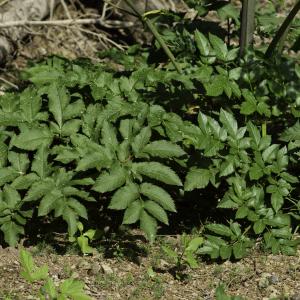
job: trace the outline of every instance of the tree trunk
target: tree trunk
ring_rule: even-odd
[[[44,19],[54,8],[57,4],[59,0],[12,0],[0,8],[0,23],[12,21],[24,20],[28,20],[32,21]],[[4,64],[9,57],[16,49],[17,42],[23,39],[29,32],[23,27],[13,27],[9,28],[1,29],[0,34],[0,64]]]

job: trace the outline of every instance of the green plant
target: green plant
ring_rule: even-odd
[[[28,222],[39,222],[41,218],[52,222],[56,217],[66,221],[69,237],[76,237],[79,222],[85,219],[88,227],[103,216],[112,213],[116,222],[122,217],[124,225],[138,223],[152,242],[160,225],[169,225],[169,213],[176,211],[176,202],[194,198],[219,211],[206,224],[203,244],[196,252],[215,258],[242,258],[258,236],[263,237],[265,247],[276,253],[295,254],[299,241],[292,236],[297,230],[299,215],[298,193],[299,189],[299,138],[297,133],[299,113],[299,64],[291,57],[282,57],[273,62],[263,59],[261,52],[250,52],[240,61],[236,60],[240,49],[229,45],[216,35],[186,28],[183,20],[170,37],[173,52],[183,71],[178,73],[165,57],[156,62],[149,59],[152,49],[131,48],[118,59],[116,50],[110,52],[111,58],[124,65],[125,71],[116,71],[103,64],[95,65],[88,61],[68,61],[54,56],[23,71],[23,78],[29,85],[19,93],[7,93],[0,98],[1,153],[0,164],[0,224],[6,242],[14,247]],[[84,232],[82,226],[79,235],[86,248],[93,231]],[[176,15],[158,16],[173,19]]]
[[[219,285],[216,290],[216,291],[215,295],[217,300],[239,300],[246,299],[239,296],[232,296],[228,295],[225,291],[225,289],[223,285]]]
[[[70,242],[77,242],[77,244],[80,248],[81,252],[85,255],[94,253],[97,250],[88,244],[95,239],[99,238],[99,231],[97,232],[98,231],[94,229],[90,229],[84,232],[83,230],[84,230],[83,224],[81,222],[77,222],[77,227],[79,231],[79,236],[75,237],[76,236],[70,236],[69,239]]]
[[[83,282],[76,280],[72,278],[67,279],[60,283],[59,287],[56,287],[53,281],[48,274],[48,267],[45,265],[41,267],[36,266],[31,255],[27,250],[21,249],[20,252],[20,261],[22,269],[20,275],[30,283],[37,281],[45,281],[44,285],[40,288],[39,297],[41,299],[53,299],[62,300],[66,299],[83,300],[88,300],[92,298],[85,294],[83,290],[84,284]]]
[[[192,238],[185,234],[181,235],[181,243],[178,249],[173,250],[170,246],[165,245],[161,247],[163,251],[168,257],[170,259],[175,262],[175,276],[178,280],[182,278],[182,272],[185,267],[188,266],[192,268],[197,268],[198,264],[196,254],[199,248],[203,243],[204,239],[201,237],[196,237]]]

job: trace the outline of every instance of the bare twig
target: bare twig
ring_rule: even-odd
[[[4,5],[10,1],[11,0],[5,0],[0,3],[0,7]]]
[[[80,28],[78,28],[79,30],[88,34],[94,35],[95,36],[99,38],[100,39],[104,40],[109,43],[113,45],[117,48],[121,50],[124,50],[124,47],[117,43],[112,40],[106,36],[106,35],[94,32],[86,29]]]
[[[5,83],[11,87],[18,90],[20,88],[18,86],[2,77],[0,77],[0,81],[4,82]]]
[[[72,19],[71,15],[67,6],[64,0],[60,0],[60,2],[63,8],[68,19]]]
[[[0,23],[0,28],[16,27],[33,26],[64,26],[79,25],[83,25],[98,24],[104,27],[111,28],[118,28],[129,27],[133,26],[132,22],[126,22],[102,21],[101,18],[90,18],[86,19],[77,19],[55,20],[48,20],[40,21],[42,20],[33,21],[27,20],[11,21]]]

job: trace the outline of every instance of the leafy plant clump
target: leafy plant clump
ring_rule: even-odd
[[[48,299],[55,299],[62,300],[66,299],[79,300],[91,300],[92,298],[84,293],[84,283],[80,281],[73,278],[69,278],[60,283],[61,284],[57,287],[53,280],[48,274],[48,266],[44,264],[41,268],[36,266],[31,255],[27,250],[21,249],[20,252],[20,261],[22,269],[21,272],[21,276],[27,281],[32,284],[37,281],[45,281],[44,285],[40,288],[39,293],[39,299],[43,300]]]
[[[207,224],[200,244],[190,253],[186,252],[183,257],[189,265],[195,255],[208,255],[212,258],[242,258],[253,244],[253,237],[263,236],[264,247],[276,253],[294,254],[299,243],[293,236],[300,218],[299,192],[299,90],[300,66],[291,58],[283,58],[270,61],[263,59],[260,53],[251,53],[237,63],[238,48],[228,46],[220,37],[195,30],[186,33],[181,42],[185,45],[187,35],[192,46],[186,54],[190,59],[186,60],[178,48],[176,56],[182,72],[178,73],[171,63],[151,63],[150,51],[134,47],[129,48],[126,54],[118,57],[115,51],[105,54],[117,59],[124,71],[114,71],[107,65],[94,65],[85,60],[71,62],[55,57],[26,69],[22,77],[29,83],[22,92],[8,93],[0,97],[1,155],[0,185],[1,189],[0,222],[5,241],[14,247],[31,217],[46,218],[51,221],[60,217],[66,222],[70,240],[77,241],[85,253],[92,251],[88,246],[88,240],[94,238],[94,231],[83,232],[82,220],[88,224],[90,214],[97,208],[105,207],[117,211],[124,211],[122,224],[139,224],[149,241],[154,241],[159,225],[168,225],[171,212],[175,214],[177,198],[188,196],[198,197],[201,189],[201,201],[212,201],[204,196],[212,189],[218,199],[217,208],[224,212],[226,223],[214,222]],[[74,238],[79,227],[80,237]]]

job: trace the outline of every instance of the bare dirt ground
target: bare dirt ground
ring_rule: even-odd
[[[49,265],[49,273],[56,284],[66,278],[72,277],[84,281],[86,293],[98,300],[105,299],[184,299],[188,300],[215,299],[215,289],[220,284],[224,284],[228,293],[232,295],[239,295],[246,299],[281,299],[300,300],[300,250],[297,256],[270,255],[261,251],[253,251],[245,258],[237,262],[228,261],[223,263],[202,261],[197,269],[189,269],[185,270],[185,280],[176,280],[172,274],[173,263],[168,260],[160,250],[160,245],[166,243],[176,245],[177,239],[173,237],[161,237],[154,246],[149,246],[146,242],[139,241],[135,250],[129,245],[115,243],[110,250],[98,244],[98,253],[92,256],[80,256],[74,248],[70,248],[63,256],[53,250],[50,245],[42,244],[28,248],[34,256],[34,259],[38,266],[45,264]],[[39,299],[34,296],[40,287],[40,284],[29,285],[20,275],[19,253],[17,249],[11,248],[0,249],[0,299],[7,297],[14,300]],[[106,255],[109,250],[113,252],[107,259]],[[154,274],[148,272],[150,267],[154,270]]]

